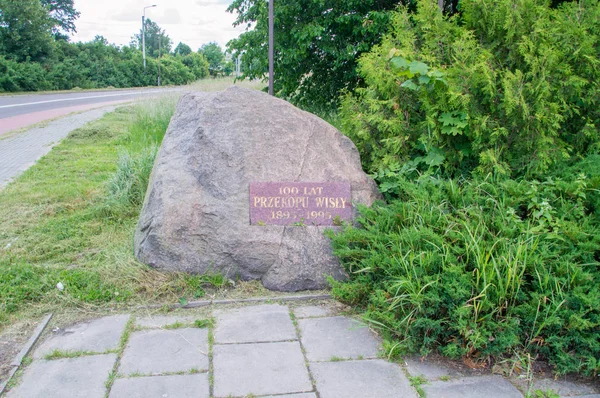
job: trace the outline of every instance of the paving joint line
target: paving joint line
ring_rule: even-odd
[[[119,369],[122,356],[123,355],[129,341],[134,328],[136,319],[134,315],[130,315],[128,320],[126,324],[122,335],[120,341],[119,351],[116,355],[116,360],[105,384],[106,391],[105,392],[105,398],[108,398],[112,389],[114,385],[114,381],[119,377]]]
[[[214,339],[214,331],[216,327],[216,319],[209,325],[208,330],[207,340],[208,346],[208,374],[209,394],[209,398],[214,398],[214,381],[215,377],[214,372],[214,359],[213,348],[215,344]]]
[[[246,342],[239,342],[223,343],[219,343],[215,342],[214,345],[224,346],[237,345],[242,345],[263,344],[272,344],[288,342],[293,342],[300,341],[297,339],[287,339],[285,340],[264,341]]]
[[[130,379],[141,378],[158,377],[177,376],[181,375],[182,376],[197,374],[208,374],[210,370],[206,369],[191,369],[187,371],[173,372],[149,373],[136,373],[136,372],[129,374],[119,374],[115,377],[118,379]]]
[[[294,311],[288,307],[288,315],[290,318],[294,327],[304,360],[304,364],[307,370],[308,376],[313,388],[313,392],[315,393],[316,398],[320,398],[320,394],[317,388],[315,380],[310,369],[309,363],[310,363],[307,357],[305,348],[302,342],[300,330],[296,315],[292,312]]]
[[[298,301],[321,300],[329,300],[333,298],[329,293],[324,295],[309,295],[287,296],[264,297],[245,299],[235,299],[213,300],[206,300],[189,302],[185,305],[177,304],[167,305],[166,307],[171,309],[176,309],[180,308],[184,309],[201,307],[213,305],[233,304],[242,303],[269,302],[293,302]],[[146,306],[139,306],[135,309],[160,309],[165,308],[166,305],[150,305]]]

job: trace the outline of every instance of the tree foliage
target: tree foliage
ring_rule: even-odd
[[[39,0],[24,0],[20,1],[8,0],[0,0],[0,54],[8,57],[17,61],[24,61],[28,59],[35,60],[42,60],[51,53],[53,39],[50,32],[54,24],[47,11],[42,5]]]
[[[356,72],[356,61],[360,55],[370,50],[374,43],[379,42],[389,23],[389,12],[401,3],[397,0],[348,0],[343,2],[330,0],[290,0],[275,3],[274,11],[275,49],[275,72],[274,87],[277,95],[307,106],[325,106],[336,102],[341,90],[353,90],[360,78]],[[234,0],[227,11],[238,14],[235,25],[248,25],[247,31],[228,43],[228,48],[235,58],[241,53],[245,78],[264,78],[268,68],[268,17],[267,0]]]
[[[120,88],[157,85],[158,59],[147,57],[147,67],[144,71],[141,51],[134,47],[120,47],[110,44],[103,36],[97,36],[94,40],[86,43],[70,43],[61,40],[56,42],[51,56],[44,62],[17,62],[16,60],[0,57],[0,92],[5,91],[68,90],[76,87],[88,89],[93,88],[116,87]],[[161,58],[161,84],[177,85],[185,84],[208,76],[208,63],[201,54],[194,53],[187,55],[166,55]]]
[[[361,58],[359,70],[367,85],[345,98],[342,110],[342,122],[346,131],[362,151],[365,167],[374,172],[382,168],[422,170],[433,169],[448,175],[462,174],[476,171],[481,174],[494,173],[501,175],[539,175],[563,160],[598,151],[600,114],[598,103],[600,96],[600,5],[597,0],[582,2],[566,2],[554,9],[543,0],[461,0],[462,14],[444,18],[434,2],[419,0],[416,14],[404,9],[394,14],[389,32],[382,43]]]
[[[68,33],[76,32],[75,24],[75,20],[79,17],[80,13],[75,9],[73,0],[40,0],[42,5],[48,10],[50,16],[54,22],[53,32],[56,34],[61,30]]]
[[[171,52],[172,44],[172,40],[160,26],[155,22],[148,18],[145,19],[145,43],[146,55],[155,58],[159,58],[159,46],[160,48],[160,54],[167,54]],[[142,51],[142,30],[140,29],[139,33],[134,35],[132,42]]]
[[[188,55],[193,52],[190,46],[182,42],[180,42],[175,48],[173,52],[176,55],[181,55],[183,56]]]
[[[223,51],[219,45],[215,42],[210,42],[202,45],[198,52],[204,56],[207,60],[209,64],[209,69],[211,76],[216,76],[222,73],[224,68],[225,60],[225,55]]]

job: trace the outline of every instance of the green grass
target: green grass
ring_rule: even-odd
[[[230,282],[221,275],[195,276],[175,273],[167,274],[160,273],[140,263],[134,258],[132,238],[156,153],[174,110],[178,97],[171,95],[121,108],[73,132],[35,165],[0,192],[0,230],[0,327],[20,317],[31,317],[47,311],[83,307],[90,309],[168,301],[173,302],[180,298],[196,298],[204,296],[205,289],[224,286]],[[230,83],[212,80],[208,86],[209,91],[216,84]],[[56,287],[59,282],[65,287],[62,291]]]
[[[421,376],[411,376],[409,377],[410,385],[415,389],[419,396],[419,397],[423,398],[426,397],[426,394],[422,387],[423,384],[427,384],[427,380],[424,376],[420,375]]]
[[[45,354],[44,359],[48,360],[52,360],[68,358],[79,358],[77,357],[96,355],[114,353],[118,353],[118,350],[108,350],[103,352],[87,351],[62,351],[57,349],[46,355]]]

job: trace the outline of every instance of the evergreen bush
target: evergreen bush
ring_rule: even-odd
[[[558,374],[577,372],[591,376],[600,373],[600,170],[600,157],[592,157],[563,172],[562,176],[541,181],[477,179],[472,180],[440,179],[427,175],[412,181],[400,173],[386,175],[388,186],[396,187],[387,193],[390,203],[361,209],[358,228],[347,226],[339,233],[330,232],[335,252],[350,275],[350,281],[346,283],[332,281],[334,297],[363,309],[365,318],[384,335],[390,355],[418,352],[424,355],[434,351],[453,358],[466,357],[480,362],[527,352],[552,364]]]

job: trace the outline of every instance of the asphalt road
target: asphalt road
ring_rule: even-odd
[[[46,121],[77,112],[81,112],[101,107],[134,101],[142,98],[163,95],[170,92],[181,92],[184,88],[154,88],[106,91],[93,91],[61,93],[35,94],[0,96],[0,138],[8,133],[26,128],[40,122]]]
[[[9,96],[0,96],[0,124],[2,119],[38,112],[77,106],[95,104],[99,104],[108,102],[132,100],[163,93],[171,91],[180,91],[180,88],[162,88],[160,89],[147,89],[125,90],[84,92],[51,94],[33,94]]]

